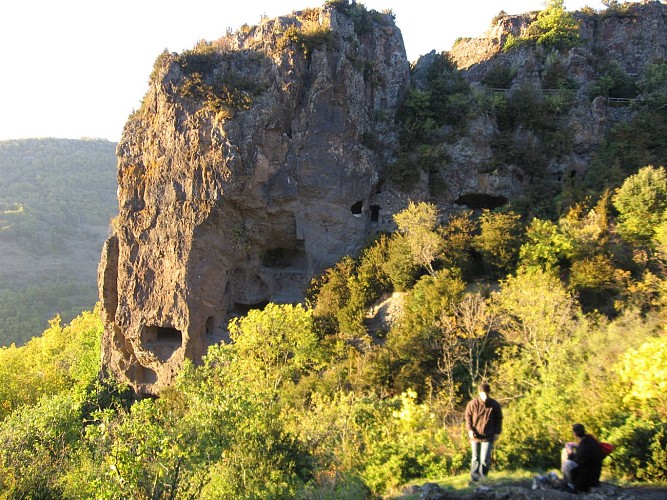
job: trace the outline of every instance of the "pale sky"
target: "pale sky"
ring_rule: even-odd
[[[257,25],[263,15],[273,17],[304,8],[322,6],[324,0],[123,0],[108,2],[89,0],[1,0],[0,10],[0,140],[38,137],[77,138],[88,137],[118,141],[128,115],[140,105],[155,58],[165,49],[176,52],[191,48],[201,39],[214,40],[224,35],[228,27],[235,30],[244,24]],[[492,18],[501,10],[515,14],[544,8],[544,0],[478,0],[474,1],[416,0],[360,0],[369,9],[394,11],[397,26],[401,29],[408,57],[412,61],[434,49],[439,52],[450,49],[456,37],[481,35],[489,26]],[[599,10],[603,7],[599,0],[565,0],[567,10],[575,10],[587,5]]]

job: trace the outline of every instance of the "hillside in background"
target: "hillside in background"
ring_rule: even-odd
[[[97,300],[96,275],[101,246],[108,232],[109,220],[117,211],[115,143],[104,140],[70,140],[50,138],[0,141],[0,345],[21,344],[41,333],[55,315],[60,314],[64,321],[69,321],[83,310],[92,308]]]

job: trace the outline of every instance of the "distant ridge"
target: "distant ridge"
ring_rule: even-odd
[[[93,307],[97,301],[96,271],[100,248],[109,230],[109,220],[117,212],[115,143],[101,139],[84,138],[80,139],[34,138],[0,141],[0,345],[21,344],[41,333],[56,314],[61,314],[63,321],[68,321],[82,311]]]

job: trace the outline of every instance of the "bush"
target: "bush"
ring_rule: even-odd
[[[564,9],[564,0],[548,0],[546,8],[539,12],[536,19],[529,25],[526,37],[515,37],[509,34],[502,50],[507,51],[516,49],[525,44],[534,44],[544,47],[548,50],[554,49],[559,50],[568,50],[573,47],[579,45],[580,41],[577,22],[573,15]]]
[[[558,53],[552,53],[547,58],[544,72],[542,76],[542,88],[547,89],[557,89],[576,90],[579,84],[568,74],[567,70],[563,64]]]
[[[621,427],[613,429],[605,439],[613,444],[615,448],[608,460],[610,469],[613,475],[631,480],[643,480],[662,481],[667,480],[667,432],[667,423],[660,421],[654,421],[630,416]]]
[[[511,88],[513,80],[517,72],[512,66],[506,63],[500,63],[492,66],[484,75],[481,82],[489,88],[507,89]]]
[[[333,36],[331,29],[321,26],[315,23],[310,23],[301,28],[293,26],[289,27],[285,32],[282,40],[282,44],[278,44],[278,50],[283,50],[290,43],[299,48],[307,58],[316,49],[323,47],[331,41]]]
[[[68,460],[76,447],[83,431],[83,418],[82,410],[83,396],[81,391],[68,391],[52,396],[46,396],[33,406],[26,406],[16,411],[0,424],[0,489],[7,498],[59,498],[62,494],[59,478],[67,468]]]
[[[614,61],[603,66],[601,70],[601,75],[591,86],[589,90],[589,95],[592,100],[599,96],[617,98],[633,98],[637,96],[639,90],[635,81],[623,70],[618,62]]]
[[[580,40],[578,29],[578,24],[573,15],[565,10],[564,5],[564,0],[548,0],[546,8],[538,13],[537,19],[529,26],[528,31],[529,35],[533,37],[538,45],[541,45],[548,49],[567,50],[579,44]]]

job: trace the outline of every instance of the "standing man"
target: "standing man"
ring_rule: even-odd
[[[495,400],[489,397],[490,387],[488,383],[482,383],[479,387],[479,395],[468,403],[465,413],[466,429],[469,435],[472,450],[471,469],[471,481],[479,481],[487,476],[491,463],[491,453],[493,444],[502,430],[502,412],[500,404]]]

